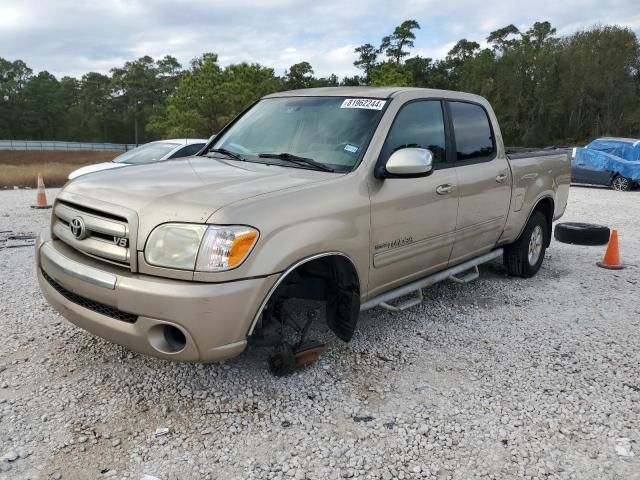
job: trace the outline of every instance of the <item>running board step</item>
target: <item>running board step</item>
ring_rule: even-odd
[[[488,262],[503,255],[503,249],[499,248],[488,253],[467,261],[461,264],[412,282],[405,285],[379,295],[369,300],[361,305],[360,310],[364,311],[379,306],[391,311],[398,312],[422,303],[423,299],[422,289],[444,280],[450,279],[458,283],[468,283],[478,278],[479,274],[478,265]],[[388,304],[389,302],[398,298],[412,294],[417,296],[396,306]]]
[[[479,278],[479,270],[477,264],[467,273],[461,276],[452,275],[448,279],[457,283],[464,284],[469,283]]]
[[[379,306],[391,312],[401,312],[418,305],[423,303],[424,299],[422,289],[418,289],[415,293],[416,293],[416,297],[412,299],[407,300],[396,305],[392,305],[386,302],[380,302]]]

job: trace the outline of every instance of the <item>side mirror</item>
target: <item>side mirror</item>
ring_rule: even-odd
[[[426,176],[430,174],[433,170],[433,155],[430,150],[422,148],[415,148],[411,147],[398,150],[392,153],[387,162],[385,168],[388,177],[403,177],[412,178]]]

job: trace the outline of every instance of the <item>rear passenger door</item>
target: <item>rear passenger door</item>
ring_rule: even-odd
[[[482,105],[470,102],[449,100],[447,105],[455,150],[455,162],[458,181],[459,200],[455,240],[451,257],[450,264],[458,263],[491,250],[497,242],[503,231],[510,204],[512,184],[511,171],[505,153],[498,150],[495,136],[488,113]]]

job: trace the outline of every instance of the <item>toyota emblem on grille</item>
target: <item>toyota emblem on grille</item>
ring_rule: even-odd
[[[71,232],[76,239],[81,240],[87,237],[87,233],[85,224],[82,217],[77,216],[72,219],[69,225]]]

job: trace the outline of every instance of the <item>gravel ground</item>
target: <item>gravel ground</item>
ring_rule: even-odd
[[[274,379],[265,372],[265,351],[251,350],[236,359],[213,365],[175,364],[142,356],[94,337],[68,323],[45,303],[34,279],[32,248],[0,249],[0,324],[5,340],[0,345],[0,478],[119,478],[140,479],[149,474],[160,479],[365,478],[495,479],[499,478],[640,479],[640,318],[638,265],[640,261],[640,192],[622,193],[592,188],[572,188],[568,210],[563,220],[602,223],[619,228],[622,259],[633,265],[619,272],[596,268],[604,247],[579,247],[553,242],[541,271],[533,280],[507,278],[499,262],[481,268],[481,278],[467,287],[445,282],[426,291],[427,303],[397,316],[378,309],[363,314],[355,339],[347,345],[335,339],[319,324],[313,337],[328,340],[328,350],[316,364],[285,379]],[[50,212],[29,210],[35,191],[0,191],[0,230],[35,231],[46,226]],[[158,426],[170,429],[164,436],[153,435]]]

